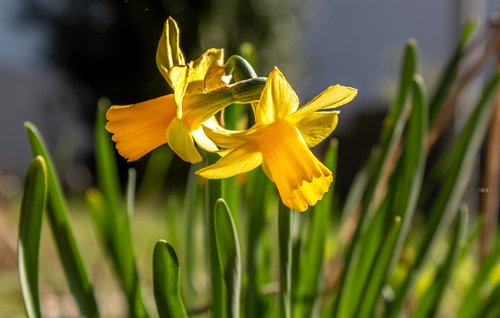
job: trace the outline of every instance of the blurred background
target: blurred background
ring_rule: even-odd
[[[16,225],[15,221],[4,219],[13,206],[12,200],[19,197],[25,170],[32,156],[22,125],[26,120],[37,125],[47,142],[68,192],[81,193],[94,184],[93,137],[97,100],[101,97],[108,97],[113,104],[129,104],[164,95],[170,89],[156,68],[155,57],[157,44],[166,18],[171,15],[178,22],[181,32],[181,47],[188,60],[197,58],[203,50],[212,47],[225,48],[227,57],[239,53],[241,43],[251,43],[256,51],[254,66],[260,76],[266,76],[275,65],[280,68],[305,103],[330,85],[338,83],[359,88],[358,98],[342,109],[338,128],[333,135],[340,140],[338,173],[336,187],[341,195],[345,193],[353,177],[376,142],[383,118],[395,95],[403,46],[409,38],[415,38],[419,45],[421,59],[419,67],[430,90],[453,50],[462,23],[472,16],[479,16],[483,23],[500,6],[494,0],[402,0],[361,1],[293,0],[1,0],[0,8],[0,255],[15,252],[15,237],[3,230]],[[468,109],[467,100],[476,100],[481,82],[480,76],[469,88],[461,102],[464,112]],[[16,267],[16,258],[2,257],[1,268]],[[174,165],[181,174],[187,171],[187,165],[174,158]],[[131,165],[137,168],[140,180],[145,158]],[[121,158],[117,158],[124,172],[129,165]],[[454,122],[460,126],[460,116]]]

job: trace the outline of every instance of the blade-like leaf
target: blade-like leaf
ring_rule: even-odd
[[[109,222],[111,218],[107,215],[107,208],[104,196],[100,190],[96,188],[91,188],[86,191],[86,202],[92,219],[96,227],[99,236],[102,241],[108,248],[112,245],[113,237],[109,235],[112,233],[109,229]]]
[[[221,189],[222,195],[231,213],[238,230],[239,219],[240,219],[239,213],[240,209],[240,192],[239,181],[237,175],[232,177],[221,180]]]
[[[39,249],[42,220],[42,216],[46,205],[47,185],[47,175],[45,162],[42,157],[38,156],[32,160],[26,175],[19,222],[18,259],[19,275],[25,307],[29,317],[41,317],[38,277],[39,259]]]
[[[93,291],[83,264],[68,218],[68,210],[51,157],[48,152],[44,141],[37,129],[33,124],[26,122],[25,127],[26,131],[32,150],[34,156],[39,156],[43,157],[47,168],[47,183],[48,187],[47,200],[47,213],[49,218],[49,222],[63,268],[71,291],[78,305],[82,315],[88,317],[98,317],[98,311]]]
[[[405,121],[401,121],[401,115],[404,115],[407,108],[405,107],[408,95],[411,89],[414,76],[417,71],[418,53],[416,40],[410,39],[406,45],[402,67],[402,70],[399,87],[396,99],[387,116],[384,121],[383,128],[380,141],[383,148],[388,148],[390,144],[397,142],[398,138],[401,134],[404,127]]]
[[[195,238],[196,229],[194,225],[196,224],[201,215],[199,207],[200,196],[202,197],[198,180],[198,176],[193,173],[201,168],[199,163],[194,165],[191,165],[188,176],[185,193],[183,210],[184,220],[184,233],[183,237],[185,243],[183,247],[184,249],[184,269],[182,278],[184,282],[184,294],[187,302],[186,304],[189,308],[193,302],[196,288],[195,271],[196,267],[195,265],[197,253],[197,246]]]
[[[159,316],[162,318],[175,318],[188,317],[183,303],[180,288],[180,272],[179,263],[174,249],[168,242],[161,240],[155,244],[153,259],[153,280],[154,294]]]
[[[351,317],[358,305],[353,296],[360,294],[364,282],[354,282],[358,277],[357,265],[359,262],[360,252],[355,250],[360,247],[359,243],[364,235],[376,208],[375,203],[378,189],[385,187],[383,177],[386,170],[395,151],[402,134],[406,121],[406,114],[408,107],[408,103],[406,103],[407,96],[410,90],[417,63],[417,49],[415,41],[411,40],[407,43],[404,56],[400,85],[395,103],[384,121],[384,125],[380,140],[381,146],[381,153],[375,165],[374,173],[370,181],[365,195],[363,201],[359,222],[347,251],[344,272],[341,276],[339,293],[334,305],[333,315],[337,317]]]
[[[500,299],[500,283],[497,283],[493,290],[490,294],[489,296],[484,302],[480,303],[481,309],[479,313],[476,317],[496,318],[500,316],[500,306],[498,306],[498,299]]]
[[[467,292],[461,302],[457,317],[460,318],[468,318],[479,317],[479,314],[481,305],[485,300],[481,291],[487,280],[491,272],[500,261],[500,236],[497,240],[495,247],[485,259],[475,276],[471,286],[468,288]]]
[[[456,223],[454,227],[448,253],[443,264],[439,269],[437,274],[428,290],[420,301],[418,306],[413,316],[414,318],[435,317],[445,290],[449,283],[452,274],[461,248],[465,237],[467,223],[468,213],[467,207],[463,206],[460,210]]]
[[[292,223],[292,217],[294,212],[285,206],[280,199],[278,215],[278,231],[279,253],[279,267],[280,271],[279,280],[280,284],[279,299],[280,306],[279,317],[284,318],[291,318],[291,291],[292,293],[291,284],[292,262],[292,239],[291,235]]]
[[[433,140],[438,137],[432,129],[441,124],[441,117],[448,111],[444,108],[448,101],[453,87],[456,83],[457,76],[460,64],[472,38],[479,24],[478,18],[473,18],[464,24],[456,47],[445,69],[442,73],[435,92],[430,101],[429,108],[429,116],[430,130],[428,136],[428,146],[436,141]],[[449,165],[447,156],[441,156],[434,164],[425,177],[424,184],[419,200],[422,202],[427,202],[438,186],[444,175],[443,173]]]
[[[395,192],[393,187],[391,187],[367,227],[366,233],[359,240],[357,244],[358,246],[354,252],[353,259],[356,260],[356,270],[350,272],[351,276],[347,278],[354,284],[349,289],[352,294],[349,295],[351,299],[362,299],[362,294],[367,285],[372,281],[372,269],[379,260],[380,246],[384,244],[384,240],[387,239],[387,233],[392,229],[400,226],[394,220],[391,214],[390,203],[394,198]],[[355,316],[356,311],[361,309],[361,303],[353,309],[352,314]]]
[[[101,225],[97,225],[98,229],[107,231],[100,236],[107,238],[107,248],[115,267],[119,281],[127,299],[130,313],[136,317],[147,317],[148,313],[143,303],[134,255],[129,219],[132,215],[135,202],[135,170],[129,170],[125,199],[121,192],[117,165],[110,135],[105,129],[105,113],[111,102],[105,98],[101,98],[98,102],[95,131],[96,139],[96,163],[98,184],[103,195],[104,205],[105,210],[101,212],[105,214]],[[98,213],[96,205],[92,206],[92,201],[90,207],[94,214]]]
[[[380,295],[382,287],[386,277],[386,271],[393,251],[390,247],[394,247],[394,243],[400,230],[401,222],[401,218],[397,215],[389,227],[383,242],[379,245],[375,260],[372,264],[369,276],[369,279],[365,285],[364,292],[362,298],[364,300],[362,305],[358,307],[356,317],[371,317],[377,300]]]
[[[476,157],[479,151],[487,129],[487,123],[491,116],[493,105],[490,101],[500,83],[500,71],[497,71],[489,80],[478,103],[474,109],[462,131],[456,140],[451,152],[450,167],[436,200],[430,211],[430,219],[427,223],[426,232],[415,261],[408,273],[398,293],[394,302],[391,306],[389,313],[389,317],[396,317],[401,309],[406,298],[412,286],[417,272],[421,269],[425,262],[437,239],[448,226],[450,222],[457,210],[463,195],[470,176],[473,171],[474,163]]]
[[[104,128],[106,123],[105,114],[111,102],[105,98],[101,98],[98,102],[98,106],[95,123],[96,123],[95,129],[96,145],[95,149],[96,153],[96,162],[97,180],[99,187],[103,193],[109,206],[109,213],[117,214],[122,208],[122,197],[120,187],[120,180],[118,176],[118,170],[115,158],[114,149],[110,134]]]
[[[165,186],[165,180],[167,180],[167,175],[170,169],[174,157],[174,153],[167,145],[163,145],[152,151],[149,156],[147,164],[144,170],[142,180],[138,188],[138,195],[137,193],[138,200],[161,201],[163,198],[162,194]]]
[[[269,266],[261,266],[265,261],[266,249],[270,244],[265,245],[269,241],[265,231],[268,220],[265,213],[268,209],[268,201],[277,202],[274,186],[266,176],[260,167],[248,173],[248,183],[245,184],[247,195],[248,217],[246,233],[247,233],[246,248],[247,254],[245,270],[247,284],[244,304],[246,317],[255,317],[263,314],[268,311],[269,297],[263,295],[258,291],[261,283],[271,280],[271,275]]]
[[[240,304],[241,276],[241,260],[239,242],[235,226],[228,208],[224,200],[220,199],[216,202],[215,209],[215,231],[219,260],[226,288],[227,302],[227,317],[235,318],[240,316],[239,310]]]
[[[470,42],[473,34],[479,24],[478,18],[474,18],[466,22],[466,23],[462,28],[458,43],[444,71],[443,72],[439,81],[435,92],[431,99],[429,106],[429,119],[430,123],[434,123],[437,115],[443,106],[457,75],[459,67],[459,63],[461,60],[466,48]]]
[[[344,204],[342,208],[340,224],[341,228],[345,226],[354,213],[360,206],[363,195],[365,192],[368,185],[369,180],[373,173],[375,164],[379,160],[380,152],[380,147],[374,147],[371,154],[369,158],[363,166],[357,173],[350,187]]]
[[[116,266],[120,269],[119,278],[128,301],[130,314],[136,317],[148,317],[149,315],[142,300],[141,287],[139,280],[137,267],[135,261],[133,240],[130,225],[130,220],[133,214],[135,203],[135,192],[136,176],[135,169],[130,168],[128,172],[126,199],[124,206],[126,206],[126,211],[122,211],[117,217],[116,224],[117,224],[115,240],[116,252],[118,259]]]
[[[362,306],[358,307],[359,317],[372,317],[376,302],[380,295],[384,283],[389,276],[392,269],[399,258],[401,249],[408,234],[409,228],[415,209],[422,182],[425,162],[424,148],[425,144],[425,135],[428,129],[427,120],[428,115],[426,95],[423,81],[420,76],[415,76],[412,91],[413,95],[412,108],[406,139],[399,162],[393,177],[394,181],[391,185],[391,190],[395,191],[391,205],[388,210],[396,212],[395,218],[401,220],[391,225],[391,229],[380,246],[371,270],[361,298],[365,300]]]
[[[319,302],[321,294],[320,289],[323,286],[321,278],[327,237],[330,226],[330,215],[332,210],[333,192],[333,184],[328,192],[324,195],[323,199],[316,204],[308,216],[310,218],[309,223],[308,237],[306,237],[303,250],[298,263],[293,262],[299,266],[298,274],[299,278],[297,286],[294,290],[294,296],[293,317],[309,317],[318,316],[318,311],[313,309],[319,309]],[[338,142],[336,139],[332,139],[327,149],[324,161],[328,168],[336,175]]]
[[[429,129],[428,118],[428,104],[425,86],[421,76],[417,75],[414,78],[412,93],[412,110],[409,122],[406,140],[403,150],[402,158],[400,161],[401,169],[395,173],[398,180],[396,191],[395,200],[393,203],[393,209],[402,219],[401,229],[397,239],[397,243],[394,249],[388,270],[391,271],[399,259],[400,252],[404,242],[408,234],[410,225],[415,211],[419,193],[421,189],[425,166],[425,135]]]

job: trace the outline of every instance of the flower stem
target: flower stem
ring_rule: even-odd
[[[280,270],[280,289],[279,298],[280,306],[279,317],[284,318],[291,318],[291,293],[292,253],[292,243],[291,232],[293,220],[293,212],[280,201],[278,216],[278,226],[279,246],[280,264],[279,262]]]

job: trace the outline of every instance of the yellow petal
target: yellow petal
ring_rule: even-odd
[[[182,109],[183,99],[188,87],[189,83],[188,79],[190,70],[188,66],[184,65],[179,66],[175,66],[168,70],[167,74],[169,83],[173,89],[176,103],[178,105],[177,110],[177,114],[178,118],[182,118]]]
[[[255,117],[256,123],[260,123],[269,124],[285,117],[296,110],[299,104],[299,100],[296,94],[283,75],[277,68],[274,68],[268,77],[267,81],[258,104],[255,108]]]
[[[208,50],[196,60],[190,63],[189,84],[187,92],[191,94],[201,93],[221,88],[227,86],[225,73],[224,71],[223,58],[224,54],[222,49],[212,49],[214,48]]]
[[[204,87],[206,91],[212,91],[228,86],[231,80],[231,76],[227,76],[225,71],[225,67],[222,62],[218,63],[215,63],[207,70],[204,82]]]
[[[194,62],[191,62],[187,65],[177,65],[170,68],[167,72],[167,80],[172,88],[173,88],[177,105],[182,106],[185,94],[200,94],[227,86],[227,85],[224,81],[225,75],[222,63],[223,51],[219,49],[210,49]],[[182,118],[182,107],[179,107],[178,112],[178,117]]]
[[[172,18],[168,18],[165,22],[164,27],[158,46],[156,56],[157,67],[168,82],[168,70],[174,66],[181,65],[185,65],[185,60],[181,50],[179,46],[179,31],[178,27],[176,23]]]
[[[191,134],[196,143],[203,149],[210,152],[216,152],[219,150],[215,143],[214,142],[208,138],[203,129],[201,125],[198,129],[191,131]]]
[[[133,105],[123,106],[113,106],[107,111],[106,116],[108,121],[105,127],[109,132],[113,134],[112,140],[116,142],[116,147],[119,153],[129,161],[134,161],[151,151],[157,147],[166,143],[165,132],[169,124],[175,116],[176,106],[174,100],[173,95],[167,95],[155,99]]]
[[[285,120],[281,120],[265,128],[263,132],[258,139],[259,148],[262,153],[266,168],[266,172],[276,184],[282,200],[284,204],[292,209],[299,211],[305,211],[310,206],[315,205],[318,200],[320,200],[327,191],[333,179],[332,173],[316,158],[308,148],[297,129],[289,122]]]
[[[238,131],[228,130],[218,125],[204,125],[202,126],[207,137],[220,147],[225,148],[236,148],[240,146],[245,143],[253,141],[259,133],[262,125],[258,124],[247,130],[242,131]]]
[[[329,112],[316,112],[311,114],[299,121],[296,125],[307,144],[308,147],[311,148],[316,146],[330,135],[336,127],[338,122],[338,111],[331,111]]]
[[[257,144],[254,142],[250,142],[239,147],[230,152],[214,164],[197,171],[196,174],[205,178],[214,179],[225,178],[240,174],[254,169],[262,163],[262,155],[259,151]]]
[[[357,89],[349,87],[343,86],[337,84],[329,87],[319,95],[312,100],[308,103],[300,108],[295,112],[288,117],[289,120],[294,123],[297,123],[310,114],[322,109],[332,109],[343,105],[353,100],[357,94]]]
[[[170,124],[166,132],[167,141],[172,150],[183,160],[192,163],[197,163],[202,159],[199,153],[194,144],[193,139],[182,120],[175,118]]]

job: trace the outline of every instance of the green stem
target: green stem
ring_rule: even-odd
[[[293,214],[280,200],[278,216],[279,256],[280,254],[280,293],[279,291],[280,315],[281,318],[291,318],[291,287],[292,257],[292,244],[291,233]]]
[[[221,198],[221,180],[217,179],[210,180],[206,179],[206,220],[208,229],[207,233],[208,239],[209,261],[210,265],[211,289],[212,293],[212,317],[225,317],[225,298],[223,284],[223,280],[216,242],[215,229],[214,207],[218,199]],[[206,160],[207,166],[214,163],[218,159],[218,155],[210,153],[207,153]]]

